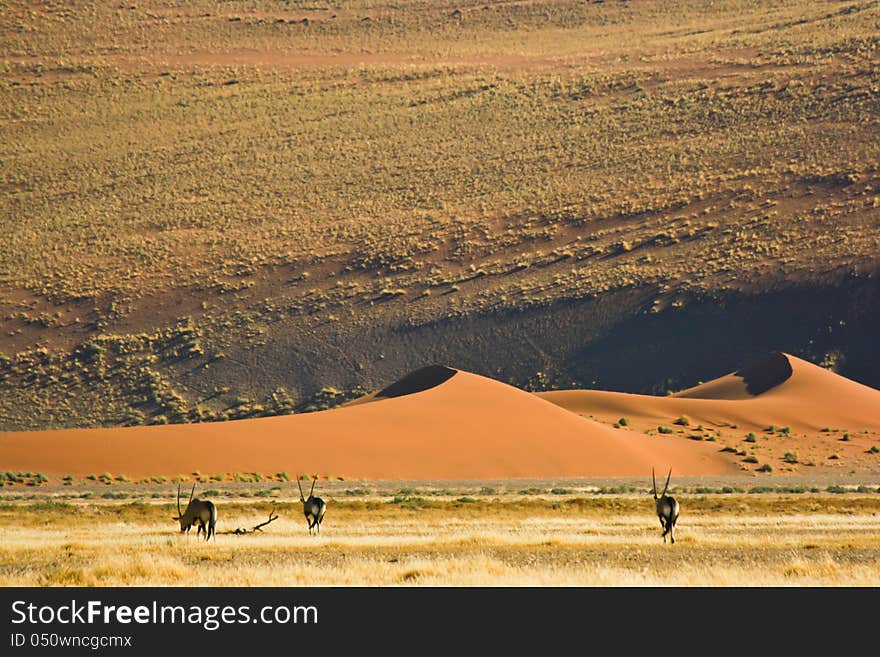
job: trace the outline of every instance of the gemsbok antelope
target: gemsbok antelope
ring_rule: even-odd
[[[664,544],[668,533],[671,539],[671,543],[675,543],[674,529],[680,512],[680,504],[672,497],[666,495],[671,477],[671,468],[670,468],[665,487],[662,494],[658,497],[654,469],[652,469],[653,494],[656,506],[656,511],[661,523],[663,540]]]
[[[205,540],[208,541],[213,535],[216,541],[215,529],[217,520],[217,513],[216,506],[208,500],[193,499],[195,485],[194,483],[186,510],[181,513],[180,504],[180,484],[178,484],[177,499],[178,516],[172,519],[180,521],[181,533],[188,533],[194,524],[199,524],[197,534],[200,538],[202,532],[205,531]]]
[[[299,476],[297,481],[300,492],[305,517],[309,525],[309,533],[311,534],[314,527],[318,533],[320,533],[320,525],[326,511],[326,503],[319,497],[315,497],[313,493],[317,477],[315,475],[308,499],[304,498]]]

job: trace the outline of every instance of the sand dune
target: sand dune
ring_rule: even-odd
[[[679,475],[724,474],[737,472],[735,464],[712,447],[677,437],[654,437],[631,431],[617,430],[583,418],[537,396],[493,380],[451,368],[436,367],[420,370],[357,404],[323,412],[217,423],[126,428],[0,433],[0,464],[3,468],[80,475],[108,472],[132,477],[202,473],[262,472],[315,473],[367,479],[471,479],[528,477],[646,476],[654,466],[661,472],[670,467]]]
[[[831,426],[856,431],[880,432],[880,392],[788,354],[776,353],[752,366],[668,397],[662,397],[590,390],[557,391],[537,394],[542,398],[573,412],[606,420],[625,417],[644,423],[668,424],[682,415],[688,416],[692,422],[720,426],[732,423],[748,429],[764,429],[770,425],[791,427],[794,432],[816,433]]]

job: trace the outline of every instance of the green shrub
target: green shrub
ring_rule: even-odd
[[[756,469],[759,472],[772,472],[773,468],[770,464],[765,464]]]

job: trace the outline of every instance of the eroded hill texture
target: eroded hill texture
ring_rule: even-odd
[[[95,3],[8,1],[0,27],[0,430],[198,421],[326,408],[432,362],[462,368],[529,388],[580,387],[663,394],[714,378],[776,348],[805,358],[868,385],[880,387],[880,76],[880,3],[781,1],[620,1],[438,2],[363,0],[334,4],[268,1]]]

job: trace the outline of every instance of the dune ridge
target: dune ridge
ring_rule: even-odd
[[[841,427],[856,430],[880,431],[880,392],[789,354],[778,352],[752,366],[667,397],[589,390],[574,390],[537,393],[539,397],[581,415],[598,417],[629,416],[645,423],[666,423],[685,414],[693,422],[721,426],[732,423],[750,429],[762,429],[770,425],[791,427],[793,431],[818,433],[825,427]]]
[[[202,473],[261,472],[316,473],[356,479],[459,479],[618,476],[646,476],[652,467],[665,471],[670,466],[679,475],[726,474],[737,472],[735,464],[711,446],[695,445],[683,439],[660,439],[635,432],[621,431],[583,418],[541,398],[497,381],[459,370],[434,368],[406,378],[387,388],[381,402],[357,404],[322,412],[215,423],[118,428],[0,433],[0,463],[3,467],[57,474],[122,473],[132,477]],[[419,390],[426,382],[435,384]]]
[[[674,397],[705,399],[747,399],[764,393],[790,379],[794,372],[788,356],[781,352],[773,352],[768,356],[746,367],[714,380],[674,393]]]

